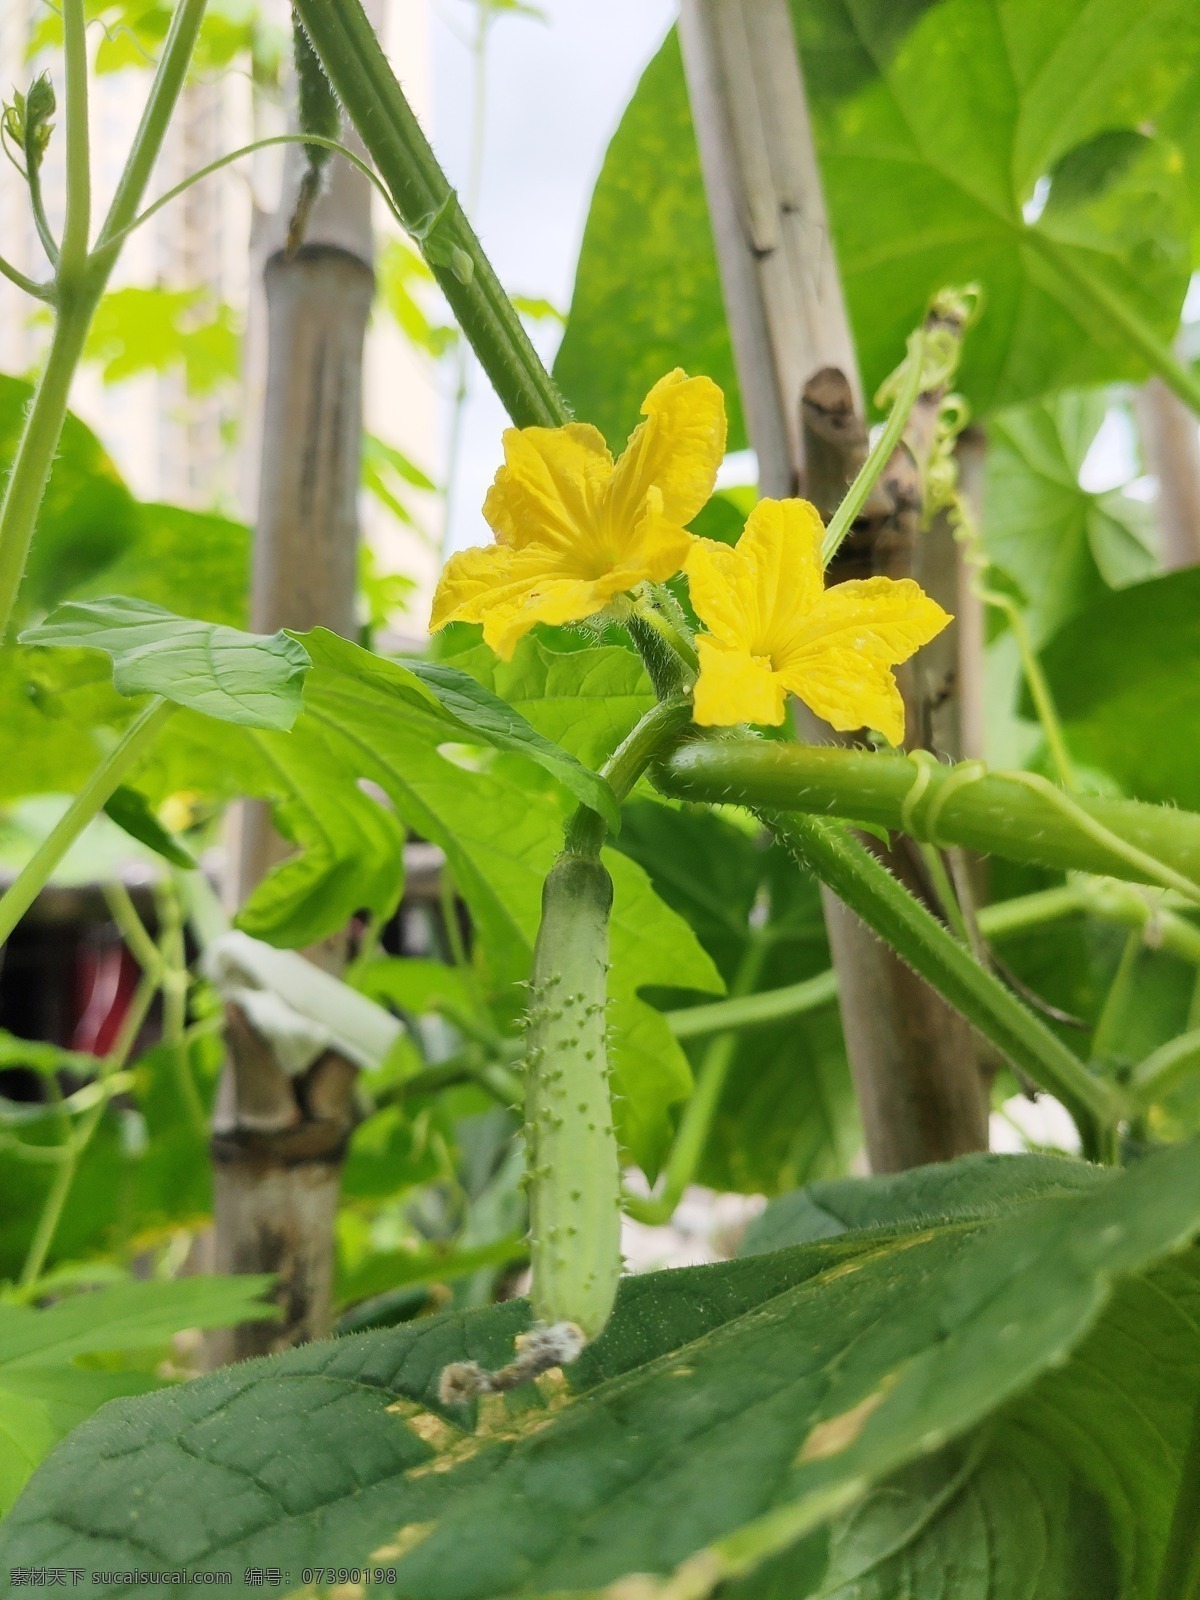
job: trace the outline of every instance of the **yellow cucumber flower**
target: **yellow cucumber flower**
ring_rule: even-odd
[[[891,669],[937,635],[952,618],[913,581],[880,577],[847,581],[825,590],[821,556],[823,525],[816,509],[804,501],[763,499],[754,508],[736,548],[697,538],[685,565],[693,606],[708,630],[696,639],[701,671],[695,690],[694,720],[700,725],[724,726],[742,722],[777,725],[783,721],[786,693],[793,693],[838,731],[874,727],[896,746],[904,739],[904,706]]]
[[[647,582],[663,582],[681,570],[695,538],[684,529],[710,497],[725,447],[726,422],[722,392],[712,380],[675,370],[654,385],[641,407],[644,417],[615,464],[599,430],[586,424],[506,430],[503,439],[505,458],[482,507],[497,543],[453,555],[445,567],[434,599],[431,632],[455,620],[483,623],[484,640],[504,659],[510,659],[519,639],[537,623],[562,624],[581,620],[602,610],[616,596]]]

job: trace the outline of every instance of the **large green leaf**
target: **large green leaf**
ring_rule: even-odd
[[[233,1593],[246,1592],[245,1568],[277,1564],[295,1586],[308,1566],[396,1566],[391,1592],[415,1600],[588,1592],[634,1572],[651,1575],[632,1592],[651,1596],[688,1561],[673,1592],[701,1599],[721,1581],[811,1536],[804,1580],[773,1592],[801,1596],[881,1572],[925,1538],[945,1535],[944,1559],[977,1585],[965,1595],[1153,1594],[1200,1383],[1196,1252],[1186,1248],[1200,1224],[1200,1152],[1181,1147],[1077,1193],[1036,1198],[991,1221],[847,1236],[726,1264],[627,1280],[609,1329],[570,1373],[576,1395],[470,1415],[436,1402],[437,1374],[448,1360],[502,1361],[529,1314],[520,1302],[344,1339],[214,1374],[170,1393],[116,1403],[83,1427],[40,1469],[0,1533],[0,1555],[7,1564],[233,1570]],[[987,1588],[977,1582],[978,1528],[946,1528],[958,1476],[977,1505],[1004,1464],[1034,1481],[1023,1505],[1086,1508],[1092,1540],[1049,1552],[1064,1580],[1057,1591],[1021,1586],[1030,1552],[1011,1526],[988,1547]],[[134,1582],[104,1592],[150,1594]]]
[[[1116,490],[1096,495],[1080,487],[1079,473],[1106,413],[1107,398],[1102,390],[1068,392],[1055,399],[1003,412],[989,423],[984,526],[989,557],[1009,575],[1027,601],[1026,614],[1036,642],[1048,638],[1066,619],[1109,591],[1150,577],[1156,565],[1149,539],[1149,508]]]
[[[160,286],[125,286],[104,294],[93,317],[83,355],[84,361],[100,364],[104,384],[114,384],[145,373],[178,373],[189,396],[204,396],[236,380],[240,369],[241,340],[233,307],[223,302],[212,304],[208,291],[202,288],[168,288]]]
[[[967,343],[960,382],[977,411],[989,411],[1069,386],[1141,374],[1143,360],[1097,296],[1112,295],[1157,336],[1169,341],[1188,280],[1191,218],[1183,166],[1171,144],[1140,132],[1185,81],[1200,49],[1200,26],[1187,0],[1068,0],[1049,8],[1017,0],[792,0],[837,255],[868,394],[896,364],[931,294],[947,283],[979,282],[987,311]],[[577,408],[616,442],[627,433],[648,384],[676,364],[711,374],[733,399],[735,381],[677,44],[672,35],[645,74],[609,150],[586,228],[572,308],[555,372]],[[745,442],[734,403],[731,448]]]
[[[107,593],[130,595],[175,612],[234,627],[244,627],[247,623],[252,534],[246,525],[216,515],[164,504],[143,503],[138,506],[138,534],[99,579],[73,589],[71,598],[88,599]]]
[[[104,1352],[154,1351],[182,1328],[215,1327],[276,1315],[260,1298],[271,1282],[267,1277],[195,1277],[171,1281],[122,1284],[62,1299],[44,1310],[0,1302],[0,1515],[10,1507],[30,1473],[56,1442],[110,1398],[152,1390],[162,1382],[150,1371],[77,1365],[77,1358]]]
[[[608,149],[586,223],[567,326],[554,368],[555,376],[581,417],[599,426],[614,449],[621,444],[636,423],[643,398],[656,381],[677,365],[712,376],[725,390],[732,450],[746,443],[707,211],[677,39],[673,31],[648,67]]]
[[[1154,1556],[1166,1539],[1173,1493],[1162,1485],[1164,1438],[1178,1450],[1187,1409],[1170,1406],[1168,1387],[1176,1364],[1195,1392],[1196,1327],[1200,1303],[1200,1253],[1195,1248],[1180,1262],[1158,1267],[1149,1279],[1159,1298],[1122,1288],[1102,1327],[1089,1336],[1066,1378],[1045,1378],[999,1413],[985,1431],[890,1478],[830,1530],[824,1576],[815,1592],[826,1600],[888,1600],[897,1593],[936,1597],[949,1567],[962,1573],[962,1600],[990,1600],[1010,1594],[1033,1600],[1153,1593]],[[1112,1179],[1112,1173],[1061,1157],[980,1155],[892,1176],[822,1182],[775,1200],[748,1230],[742,1253],[770,1251],[864,1228],[916,1227],[991,1218],[1044,1195],[1085,1191]],[[741,1600],[810,1592],[802,1583],[814,1560],[810,1545],[786,1552],[732,1591]],[[1129,1350],[1152,1351],[1161,1382],[1129,1395]]]
[[[112,658],[114,687],[125,695],[155,694],[224,722],[259,728],[290,729],[300,711],[302,683],[310,661],[302,645],[281,631],[268,637],[176,615],[154,604],[118,595],[92,601],[67,603],[57,608],[43,623],[22,633],[22,643],[96,649]]]
[[[1046,646],[1042,660],[1073,751],[1081,761],[1110,774],[1126,792],[1142,799],[1194,807],[1200,804],[1200,769],[1195,758],[1194,730],[1200,726],[1200,570],[1189,569],[1141,583],[1100,599],[1070,620]]]
[[[112,507],[106,526],[113,536],[91,565],[75,567],[54,524],[41,524],[34,552],[46,551],[55,587],[39,591],[39,605],[65,598],[85,599],[117,592],[210,622],[240,627],[246,622],[250,547],[249,530],[242,524],[176,507],[130,502],[127,517]],[[14,648],[0,654],[0,718],[9,757],[0,773],[0,798],[77,791],[108,747],[109,731],[129,721],[137,709],[113,689],[109,667],[94,650]],[[87,527],[86,508],[78,496],[70,502],[71,526]],[[109,498],[117,491],[129,500],[113,475],[95,480]],[[214,790],[222,792],[219,770],[214,769]],[[61,461],[72,459],[66,445]]]
[[[78,418],[68,415],[38,518],[37,529],[20,594],[21,616],[47,609],[82,583],[94,578],[114,561],[139,531],[140,510],[97,437]],[[29,383],[0,374],[0,478],[6,478],[33,392]]]
[[[777,1197],[749,1226],[741,1250],[742,1255],[763,1253],[863,1229],[977,1221],[999,1216],[1016,1204],[1054,1193],[1084,1190],[1112,1176],[1103,1169],[1060,1157],[1033,1155],[1016,1160],[1004,1155],[980,1154],[893,1175],[825,1180]]]

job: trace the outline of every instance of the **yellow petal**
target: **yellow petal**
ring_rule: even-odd
[[[785,685],[836,728],[845,731],[864,726],[876,728],[894,744],[902,742],[904,730],[903,706],[890,667],[903,662],[944,628],[952,618],[911,579],[895,581],[881,577],[845,582],[826,591],[807,617],[798,620],[786,645],[774,654],[774,665]]]
[[[694,538],[685,566],[692,606],[713,637],[732,648],[747,648],[754,632],[753,592],[747,571],[737,549],[705,538]]]
[[[768,661],[702,633],[696,640],[701,669],[694,693],[694,721],[700,726],[729,726],[742,721],[762,725],[778,725],[784,720],[785,690],[781,680],[772,671]]]
[[[820,551],[824,528],[815,507],[800,499],[762,499],[753,507],[736,549],[739,560],[744,565],[753,602],[746,607],[753,619],[754,637],[749,641],[754,652],[773,655],[795,626],[796,619],[810,612],[821,600],[824,582]]]
[[[615,570],[631,575],[632,581],[623,583],[622,588],[631,588],[644,581],[663,583],[683,570],[694,545],[699,542],[695,537],[663,515],[661,496],[657,489],[653,489]]]
[[[690,378],[679,368],[656,383],[641,407],[646,420],[635,429],[613,473],[606,500],[607,521],[616,538],[634,527],[649,488],[656,486],[663,496],[662,515],[680,528],[692,520],[712,494],[718,468],[724,456],[727,429],[723,396],[719,387],[708,377]]]
[[[599,431],[588,424],[570,424],[560,428],[507,429],[503,437],[505,465],[499,469],[483,505],[484,516],[500,542],[518,549],[531,542],[550,545],[575,556],[581,564],[595,559],[600,506],[612,473],[612,458]]]
[[[479,621],[488,597],[498,585],[509,581],[510,552],[504,547],[490,546],[485,548],[475,547],[453,554],[444,567],[435,592],[429,631],[435,633],[452,621]]]
[[[530,545],[518,550],[499,545],[456,553],[447,564],[436,592],[430,629],[436,631],[451,621],[482,622],[485,641],[504,659],[510,659],[519,639],[539,621],[556,625],[584,619],[603,608],[627,583],[620,574],[608,574],[597,580],[577,577],[563,570],[562,554],[548,546]]]
[[[740,645],[752,654],[773,655],[820,600],[823,580],[819,551],[824,528],[816,510],[805,501],[763,499],[754,506],[737,546],[732,548],[704,540],[698,540],[687,566],[692,604],[713,635]]]
[[[510,660],[519,641],[538,622],[556,625],[582,620],[601,610],[611,598],[611,593],[605,584],[584,578],[543,578],[536,586],[514,585],[507,591],[498,593],[483,617],[483,636],[486,643],[504,660]]]
[[[811,651],[831,647],[849,647],[872,660],[892,665],[905,661],[940,632],[953,619],[911,579],[893,580],[881,576],[862,580],[851,580],[827,589],[806,617],[794,627],[790,637],[775,655],[776,667],[783,671],[793,656],[806,657]]]
[[[858,654],[851,648],[832,647],[812,657],[803,667],[794,667],[778,674],[778,681],[838,731],[853,731],[864,727],[878,729],[893,746],[903,743],[905,720],[903,702],[891,671],[887,666]]]

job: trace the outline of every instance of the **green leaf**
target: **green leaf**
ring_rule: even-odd
[[[172,864],[185,870],[195,868],[197,863],[187,850],[182,847],[162,825],[141,792],[121,784],[110,796],[103,808],[108,817],[127,833]]]
[[[138,533],[140,511],[106,451],[91,430],[76,417],[67,417],[41,509],[20,596],[22,618],[50,607],[81,584],[94,579],[113,562]],[[0,477],[6,478],[32,396],[30,384],[0,374]]]
[[[156,503],[141,503],[138,507],[139,528],[136,535],[102,576],[72,590],[71,599],[93,599],[107,593],[133,596],[183,615],[195,615],[208,622],[243,628],[248,620],[248,598],[251,555],[251,532],[245,524],[205,512]]]
[[[491,746],[526,756],[550,773],[580,801],[606,818],[614,829],[620,826],[619,805],[608,783],[572,756],[543,736],[509,704],[452,663],[409,658],[402,664],[435,695],[442,708],[468,732],[482,735]]]
[[[431,357],[439,358],[452,348],[458,336],[455,326],[434,322],[428,309],[429,301],[441,302],[432,274],[421,256],[407,240],[393,239],[387,242],[379,253],[376,268],[382,301],[410,342]]]
[[[1014,582],[1026,601],[1026,613],[1035,641],[1044,640],[1072,615],[1115,587],[1122,587],[1150,576],[1156,565],[1148,537],[1148,508],[1120,493],[1093,494],[1080,487],[1079,472],[1105,416],[1108,399],[1102,390],[1070,392],[1050,401],[1003,412],[989,423],[984,525],[988,554]]]
[[[232,307],[223,303],[212,305],[207,290],[128,286],[103,295],[90,326],[83,359],[99,365],[103,382],[108,386],[145,373],[166,374],[178,369],[188,395],[202,397],[238,379],[241,359],[240,336]]]
[[[987,1477],[1006,1456],[1035,1479],[1033,1503],[1055,1507],[1054,1469],[1071,1505],[1087,1507],[1091,1543],[1049,1554],[1073,1587],[1022,1589],[1030,1553],[1009,1529],[987,1549],[989,1586],[964,1595],[1153,1593],[1200,1382],[1196,1252],[1186,1247],[1200,1224],[1200,1152],[1184,1146],[1080,1191],[1033,1199],[990,1221],[848,1236],[717,1266],[627,1279],[609,1328],[570,1372],[575,1397],[548,1409],[533,1393],[498,1423],[437,1404],[437,1375],[449,1360],[504,1361],[529,1312],[518,1302],[320,1344],[204,1377],[175,1391],[111,1405],[41,1467],[0,1532],[0,1556],[7,1565],[232,1569],[237,1583],[246,1566],[397,1565],[396,1592],[426,1600],[591,1591],[635,1572],[650,1575],[637,1592],[709,1596],[724,1576],[744,1573],[816,1533],[805,1584],[775,1592],[795,1595],[862,1576],[944,1526],[956,1473],[996,1499]],[[878,1492],[904,1485],[909,1505],[880,1533]],[[945,1553],[951,1571],[980,1552],[971,1527]],[[851,1542],[850,1514],[866,1517],[866,1560]],[[1117,1580],[1087,1591],[1080,1579],[1106,1572]],[[670,1589],[654,1583],[699,1556]]]
[[[676,366],[711,375],[724,389],[729,417],[729,448],[738,449],[746,440],[678,42],[673,30],[645,72],[609,147],[588,213],[566,329],[554,366],[554,376],[580,416],[597,425],[616,449],[636,424],[643,398],[656,381]]]
[[[469,973],[460,968],[436,961],[407,958],[379,958],[356,970],[353,980],[355,987],[363,994],[381,1004],[389,1004],[411,1015],[418,1015],[450,1008],[470,1016],[477,1008],[476,989]]]
[[[237,925],[252,936],[295,948],[314,943],[345,927],[350,918],[363,910],[385,919],[394,911],[404,887],[404,830],[394,815],[338,768],[346,755],[322,730],[303,717],[292,734],[248,734],[241,749],[228,751],[229,776],[248,793],[271,801],[276,830],[299,849],[266,874],[237,914]],[[209,762],[221,757],[220,735],[212,726],[196,731]]]
[[[862,1229],[908,1227],[987,1220],[1003,1215],[1015,1205],[1054,1194],[1086,1190],[1112,1176],[1106,1170],[1065,1158],[1034,1155],[1019,1157],[982,1153],[893,1175],[825,1180],[777,1197],[748,1228],[739,1254],[761,1254]]]
[[[668,986],[712,993],[724,989],[720,976],[685,921],[657,896],[643,867],[610,849],[603,854],[615,888],[610,924],[609,1024],[611,1029],[609,1054],[617,1131],[621,1140],[652,1180],[667,1150],[666,1108],[687,1096],[693,1083],[687,1059],[660,1012],[640,998],[641,990]]]
[[[276,1315],[260,1298],[272,1282],[268,1277],[195,1277],[165,1282],[128,1283],[67,1297],[42,1310],[0,1301],[0,1515],[9,1508],[28,1475],[59,1439],[111,1398],[158,1387],[161,1381],[148,1372],[78,1366],[76,1358],[100,1353],[154,1350],[183,1328],[225,1326]]]
[[[632,651],[611,647],[588,647],[568,652],[556,651],[531,634],[519,642],[511,661],[505,662],[483,644],[451,658],[454,665],[505,701],[543,735],[593,769],[599,768],[655,700],[653,689],[638,657]]]
[[[1190,731],[1200,725],[1200,570],[1188,569],[1132,586],[1100,599],[1070,620],[1045,647],[1042,661],[1074,755],[1079,761],[1109,774],[1128,793],[1142,799],[1193,807],[1200,806],[1200,776]]]
[[[99,649],[113,660],[113,683],[125,695],[156,694],[221,721],[252,727],[289,729],[300,712],[302,682],[310,662],[302,645],[281,631],[267,637],[175,615],[156,605],[116,595],[93,601],[64,603],[44,623],[21,634],[22,643]]]
[[[897,364],[930,296],[947,283],[978,282],[984,290],[986,312],[967,340],[959,383],[976,412],[989,412],[1065,387],[1144,375],[1145,363],[1092,289],[1109,293],[1168,345],[1189,278],[1191,216],[1183,166],[1173,145],[1142,131],[1185,80],[1200,52],[1200,28],[1186,0],[1154,0],[1132,9],[1122,0],[1069,0],[1048,9],[1013,0],[793,0],[793,12],[839,266],[868,395]],[[731,400],[731,449],[745,441],[678,46],[672,34],[644,75],[609,149],[586,226],[571,313],[554,371],[576,408],[616,443],[628,432],[648,385],[676,364],[715,377]]]

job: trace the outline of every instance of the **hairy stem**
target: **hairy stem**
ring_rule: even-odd
[[[53,297],[53,289],[49,286],[38,282],[17,269],[4,257],[0,255],[0,275],[7,279],[19,289],[32,297],[49,302]]]
[[[88,115],[88,63],[83,0],[63,0],[62,11],[64,34],[65,78],[66,183],[65,221],[59,264],[59,277],[62,284],[81,273],[86,266],[91,217],[91,184]]]
[[[1085,1150],[1094,1156],[1106,1147],[1106,1135],[1123,1112],[1122,1102],[1110,1086],[1094,1078],[1058,1038],[970,955],[846,828],[822,818],[775,815],[766,820],[801,865],[809,866],[825,884],[970,1022],[1036,1082],[1061,1100],[1079,1126]]]
[[[28,556],[38,514],[64,424],[71,382],[80,358],[94,306],[86,299],[61,307],[57,316],[47,361],[36,386],[0,506],[0,643],[8,632]]]
[[[191,55],[207,0],[179,0],[143,116],[94,255],[86,255],[90,219],[90,180],[88,174],[86,43],[81,37],[83,4],[73,0],[63,15],[68,55],[68,230],[71,248],[55,287],[57,314],[49,355],[27,416],[0,508],[0,642],[8,633],[37,518],[66,415],[70,387],[94,312],[120,249],[116,236],[133,220],[163,140]]]
[[[676,696],[661,701],[645,713],[603,766],[600,774],[608,783],[619,803],[627,797],[642,774],[665,750],[675,743],[690,720],[691,704],[686,697]],[[607,824],[599,814],[582,804],[573,815],[566,830],[565,847],[568,852],[579,855],[597,855],[607,833]]]
[[[160,929],[159,947],[162,996],[162,1042],[170,1051],[172,1068],[180,1098],[195,1133],[203,1140],[208,1136],[208,1120],[192,1073],[186,1032],[187,1020],[187,999],[190,985],[185,946],[182,903],[172,884],[167,884],[157,897]]]
[[[665,1014],[675,1038],[686,1039],[729,1030],[743,1030],[797,1017],[835,1002],[838,990],[836,973],[831,969],[791,985],[705,1003]],[[1083,912],[1088,906],[1086,894],[1075,885],[1041,891],[979,909],[976,915],[980,932],[989,938],[1009,937]]]
[[[516,426],[558,426],[570,420],[570,410],[544,367],[489,262],[408,103],[359,1],[296,0],[295,8],[345,108],[384,179],[406,228],[414,237],[498,395]]]
[[[812,812],[914,832],[917,836],[1052,868],[1103,874],[1138,882],[1156,882],[1145,866],[1151,860],[1193,884],[1200,882],[1200,815],[1138,802],[1046,792],[1029,774],[988,774],[981,764],[945,765],[929,761],[920,770],[906,757],[850,749],[750,740],[695,741],[680,747],[658,769],[655,779],[664,792],[681,798]]]
[[[134,220],[166,134],[189,64],[208,0],[178,0],[147,101],[124,168],[92,258],[96,268],[106,279],[117,253],[118,237]]]

